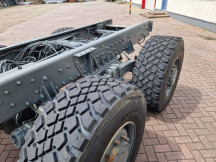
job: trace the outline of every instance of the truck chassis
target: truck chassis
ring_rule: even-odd
[[[138,56],[132,60],[127,56],[135,51],[132,45],[143,43],[152,30],[152,22],[148,21],[129,27],[125,26],[113,25],[111,19],[101,22],[74,29],[67,28],[58,30],[51,35],[12,46],[0,48],[0,126],[6,133],[11,134],[11,138],[16,148],[21,148],[20,161],[33,161],[37,160],[48,161],[134,161],[139,148],[143,133],[147,108],[161,113],[166,107],[171,99],[177,84],[183,62],[184,50],[184,44],[182,39],[178,37],[154,36],[149,39],[142,48]],[[124,75],[128,72],[132,72],[132,78],[128,83],[124,83]]]

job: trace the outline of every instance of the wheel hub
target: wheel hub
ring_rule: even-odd
[[[130,146],[129,142],[127,141],[125,141],[125,139],[120,137],[120,139],[116,139],[118,140],[114,141],[114,145],[112,149],[111,147],[110,153],[107,153],[106,156],[107,156],[107,160],[105,161],[110,162],[117,162],[126,161],[129,154]]]
[[[169,78],[167,84],[166,92],[166,96],[168,96],[170,93],[176,81],[177,76],[178,72],[178,60],[176,60],[172,67]]]
[[[118,130],[114,136],[111,140],[104,153],[101,159],[101,162],[126,162],[129,156],[132,149],[133,143],[135,136],[135,132],[133,127],[131,126],[129,131],[124,127]]]

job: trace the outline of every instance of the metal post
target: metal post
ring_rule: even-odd
[[[131,3],[132,0],[130,0],[129,10],[129,14],[131,14],[131,5],[132,1]]]
[[[141,9],[145,9],[145,0],[142,0],[142,2]]]

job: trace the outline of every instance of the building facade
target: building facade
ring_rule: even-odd
[[[216,32],[216,0],[135,0],[131,2],[134,3],[144,6],[145,9],[154,10],[161,10],[165,11],[174,18],[175,18],[186,23],[194,25],[205,29],[214,32]],[[144,5],[141,4],[145,3],[144,4]]]

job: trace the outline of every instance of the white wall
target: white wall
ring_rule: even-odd
[[[145,7],[147,9],[154,10],[154,8],[155,0],[146,0]]]
[[[132,3],[141,5],[142,4],[142,0],[132,0]],[[130,0],[125,0],[128,2],[130,2]]]
[[[142,0],[132,0],[132,3],[139,4],[141,5],[142,4]]]
[[[156,0],[156,4],[155,8],[157,9],[161,9],[162,4],[162,0]]]
[[[203,20],[210,22],[216,23],[216,0],[168,0],[167,7],[167,11],[175,13],[182,15],[191,17]]]

